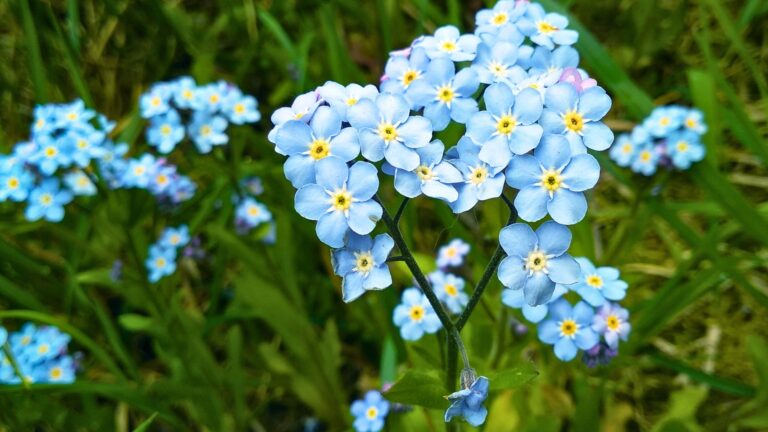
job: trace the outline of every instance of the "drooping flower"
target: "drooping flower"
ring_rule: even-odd
[[[352,302],[368,290],[380,290],[391,286],[392,280],[389,268],[386,261],[389,254],[394,246],[394,240],[387,234],[381,234],[372,240],[370,236],[365,236],[349,233],[345,247],[332,252],[332,260],[335,274],[343,278],[342,286],[343,302]]]
[[[438,251],[438,256],[436,261],[437,267],[443,269],[449,267],[457,267],[463,264],[465,256],[470,252],[470,245],[459,238],[455,238],[446,245],[442,246]]]
[[[450,422],[453,417],[463,417],[471,426],[478,427],[484,423],[488,412],[483,404],[488,395],[489,385],[489,381],[486,377],[480,376],[466,388],[453,393],[446,398],[452,403],[445,413],[445,421]]]
[[[578,350],[589,350],[599,342],[599,338],[596,332],[591,328],[594,315],[593,308],[583,302],[578,303],[573,307],[566,299],[560,299],[549,305],[548,319],[538,324],[538,336],[541,341],[547,344],[554,345],[554,353],[561,361],[569,361],[576,357]]]
[[[403,291],[401,302],[393,311],[393,323],[399,327],[401,335],[404,340],[413,341],[420,339],[426,333],[430,334],[435,333],[442,327],[440,320],[425,295],[418,288],[412,287]]]
[[[545,133],[565,135],[571,146],[571,150],[573,154],[585,153],[587,148],[598,151],[606,150],[614,140],[613,132],[604,124],[600,121],[606,114],[611,106],[611,99],[601,87],[592,87],[579,94],[572,84],[566,83],[558,83],[548,88],[545,95],[545,107],[540,121]]]
[[[362,400],[357,400],[353,402],[350,408],[351,413],[355,418],[353,425],[356,432],[377,432],[383,429],[385,420],[389,412],[390,405],[388,401],[382,397],[381,393],[375,390],[369,390]]]

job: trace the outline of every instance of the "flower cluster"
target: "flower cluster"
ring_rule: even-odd
[[[235,225],[238,233],[246,233],[263,224],[272,222],[272,214],[264,204],[255,199],[263,193],[263,186],[260,178],[256,177],[250,177],[241,180],[240,185],[243,194],[235,197],[236,208],[235,209]]]
[[[4,352],[0,350],[0,384],[19,384],[23,382],[30,383],[41,383],[66,384],[74,382],[77,365],[73,357],[67,354],[67,348],[71,338],[53,326],[42,326],[38,327],[31,323],[26,323],[18,332],[12,333],[9,338],[5,328],[0,327],[0,348],[7,343],[13,359],[7,357]],[[18,368],[18,373],[14,366],[14,362]]]
[[[649,117],[634,128],[630,134],[624,134],[619,136],[610,151],[610,156],[619,166],[630,167],[632,171],[648,176],[654,175],[658,167],[675,168],[681,170],[689,169],[693,162],[701,161],[705,157],[706,150],[701,141],[701,137],[706,133],[707,128],[700,110],[673,105],[655,108]]]
[[[390,403],[384,399],[379,391],[371,390],[366,393],[364,398],[353,402],[350,409],[351,413],[355,418],[353,425],[356,432],[377,432],[383,430],[385,420],[390,410]]]
[[[166,228],[162,233],[158,241],[149,247],[148,256],[145,263],[148,274],[148,278],[150,282],[154,283],[166,276],[173,274],[176,269],[176,261],[179,249],[184,248],[190,241],[189,229],[186,225],[182,225],[176,228]]]
[[[504,289],[502,296],[502,302],[509,307],[521,309],[524,317],[530,322],[538,324],[538,337],[543,342],[554,346],[555,356],[564,361],[569,361],[576,357],[579,350],[584,351],[583,360],[591,367],[606,363],[618,354],[619,340],[627,340],[631,329],[628,311],[620,307],[616,302],[624,298],[628,287],[627,283],[619,279],[621,273],[614,267],[595,267],[589,259],[581,257],[575,259],[579,267],[579,274],[576,282],[571,284],[557,284],[553,295],[545,304],[531,305],[520,290]],[[574,293],[581,299],[574,306],[564,297],[569,291]]]
[[[185,76],[172,81],[155,83],[140,99],[140,112],[142,117],[149,120],[150,124],[146,132],[147,142],[163,154],[169,154],[188,135],[200,153],[209,153],[213,146],[225,145],[229,139],[226,133],[227,128],[230,123],[238,125],[257,122],[261,117],[256,99],[252,96],[243,94],[235,85],[222,81],[198,86],[191,77]]]
[[[513,203],[521,219],[534,223],[549,215],[558,225],[573,225],[584,218],[587,208],[584,192],[595,186],[599,176],[599,163],[586,150],[605,151],[613,141],[613,133],[601,121],[611,107],[611,97],[578,67],[579,55],[571,46],[578,38],[563,15],[545,13],[541,5],[522,1],[500,1],[491,9],[477,12],[475,34],[462,34],[453,26],[440,27],[433,35],[420,37],[407,49],[391,53],[379,88],[354,84],[346,86],[331,82],[296,98],[290,107],[279,108],[271,117],[274,127],[268,136],[278,153],[288,157],[284,165],[285,176],[297,190],[294,207],[303,217],[315,221],[318,238],[332,248],[351,251],[348,243],[359,236],[369,236],[384,212],[376,196],[380,172],[394,177],[394,189],[408,199],[423,195],[443,201],[457,214],[471,210],[478,202],[501,197],[505,184],[519,191]],[[548,300],[556,282],[572,283],[578,267],[570,257],[559,258],[541,248],[529,252],[542,255],[554,265],[567,261],[562,278],[550,279],[546,276],[560,274],[559,270],[550,271],[546,263],[527,269],[530,277],[502,280],[511,288],[523,288],[538,305]],[[449,149],[434,135],[452,123],[464,125],[465,135]],[[347,289],[359,293],[367,289],[356,275],[354,286]],[[563,226],[556,234],[568,232]]]

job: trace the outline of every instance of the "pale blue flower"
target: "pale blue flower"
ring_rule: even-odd
[[[208,84],[198,87],[194,94],[193,108],[199,112],[207,112],[208,116],[212,116],[222,110],[231,90],[230,85],[223,81],[219,81],[217,82]]]
[[[73,197],[72,193],[65,189],[60,188],[59,180],[54,177],[43,180],[40,185],[31,190],[27,201],[28,206],[25,212],[25,216],[28,221],[36,221],[40,219],[44,219],[50,222],[60,222],[64,216],[64,206],[72,201]]]
[[[170,99],[172,95],[168,86],[158,85],[154,85],[149,92],[142,94],[139,101],[140,105],[140,113],[143,118],[148,119],[155,116],[163,114],[170,109]]]
[[[460,139],[457,148],[459,159],[451,162],[457,167],[463,176],[463,182],[456,185],[459,197],[449,205],[455,213],[462,213],[474,207],[478,201],[497,198],[502,194],[504,186],[504,178],[503,169],[495,168],[480,160],[479,155],[481,147],[474,143],[471,138],[465,136]]]
[[[457,267],[463,264],[465,258],[468,254],[470,250],[470,245],[459,238],[452,239],[448,244],[441,247],[438,251],[436,262],[437,267],[443,269],[449,267]]]
[[[663,138],[668,136],[669,134],[682,126],[687,112],[680,107],[676,106],[665,106],[661,107],[656,107],[653,111],[650,116],[646,118],[642,124],[645,129],[653,136],[657,138]]]
[[[574,307],[565,299],[560,299],[549,305],[548,319],[538,324],[538,336],[541,341],[547,344],[554,345],[554,353],[561,361],[569,361],[576,357],[578,350],[589,350],[599,342],[599,335],[591,328],[594,315],[594,309],[584,302],[577,303]]]
[[[670,134],[666,140],[666,152],[675,167],[679,169],[688,169],[693,162],[701,161],[705,155],[705,149],[700,140],[699,135],[690,130],[685,130]]]
[[[410,106],[403,96],[394,94],[379,94],[375,101],[367,99],[360,101],[348,110],[348,119],[351,125],[358,129],[363,157],[375,163],[384,157],[393,167],[410,171],[416,168],[419,163],[419,157],[415,149],[428,145],[432,136],[432,125],[428,119],[418,116],[410,116]]]
[[[250,197],[244,197],[238,204],[235,213],[236,224],[239,226],[249,230],[261,224],[272,220],[272,214],[265,205]]]
[[[578,67],[579,61],[579,56],[578,51],[569,46],[562,46],[552,50],[542,47],[537,47],[534,51],[531,61],[531,67],[530,74],[533,75],[556,72],[560,73],[567,68],[574,68]]]
[[[177,144],[182,141],[185,135],[184,127],[178,112],[173,109],[168,109],[165,113],[152,117],[150,121],[150,125],[146,132],[147,141],[151,146],[155,146],[160,153],[167,154],[174,150]]]
[[[445,422],[450,422],[453,417],[462,417],[471,425],[475,427],[482,425],[485,421],[488,411],[483,405],[488,395],[489,386],[489,382],[486,377],[480,376],[467,388],[457,391],[446,397],[451,403],[444,416]]]
[[[616,139],[610,149],[610,158],[618,165],[622,167],[628,167],[636,155],[637,148],[633,143],[629,134],[621,134]]]
[[[456,26],[444,26],[436,30],[434,36],[425,36],[416,46],[423,47],[430,59],[443,58],[447,58],[455,62],[470,61],[475,58],[477,47],[480,41],[478,37],[471,34],[466,34],[462,35]]]
[[[412,287],[403,291],[401,302],[393,311],[393,320],[395,325],[399,327],[401,335],[404,340],[413,341],[419,340],[425,333],[430,334],[436,333],[442,326],[438,317],[425,295],[418,288]]]
[[[461,313],[467,304],[469,299],[468,295],[464,291],[465,283],[464,279],[449,273],[445,273],[442,271],[438,270],[428,274],[429,281],[438,298],[447,308],[451,313],[456,314]]]
[[[526,72],[520,67],[516,65],[518,53],[518,49],[516,45],[505,42],[499,42],[493,45],[482,43],[478,46],[477,56],[470,67],[478,74],[478,79],[481,83],[490,84],[498,82],[503,82],[510,79],[521,79],[526,76]]]
[[[394,240],[387,234],[380,234],[374,239],[367,235],[363,236],[353,233],[349,233],[345,247],[332,252],[332,261],[335,274],[343,278],[342,286],[343,302],[352,302],[369,290],[380,290],[392,286],[392,280],[389,268],[386,262],[389,254],[394,246]]]
[[[140,158],[128,160],[128,165],[125,170],[121,179],[121,186],[126,187],[147,188],[151,181],[154,177],[159,163],[153,155],[149,154],[143,154]]]
[[[613,132],[604,124],[600,121],[606,114],[611,106],[611,99],[602,88],[596,87],[589,88],[580,94],[570,83],[558,83],[548,88],[545,97],[545,108],[542,114],[540,122],[546,133],[565,135],[571,145],[571,149],[574,154],[585,153],[587,148],[599,151],[606,150],[613,141]]]
[[[459,170],[447,161],[443,160],[444,146],[441,141],[435,140],[431,144],[415,150],[419,157],[419,164],[412,172],[396,168],[394,184],[397,191],[405,197],[414,198],[422,194],[434,198],[442,199],[447,202],[453,202],[458,198],[458,194],[453,184],[460,183],[463,179]]]
[[[532,42],[552,50],[556,44],[561,45],[573,45],[578,39],[578,32],[571,30],[567,30],[568,20],[565,16],[555,13],[546,13],[541,5],[534,3],[528,5],[525,16],[518,21],[519,28],[524,35],[529,37]]]
[[[506,288],[502,290],[502,303],[512,308],[521,309],[524,317],[529,321],[533,323],[538,323],[546,317],[548,312],[548,305],[560,298],[569,290],[562,285],[557,284],[549,301],[544,304],[532,306],[526,302],[525,297],[524,290],[517,289],[517,290]]]
[[[225,132],[228,125],[227,121],[224,117],[216,115],[212,116],[204,111],[196,111],[193,115],[192,120],[188,128],[188,132],[199,152],[205,154],[210,152],[213,146],[226,144],[229,139]]]
[[[162,233],[158,242],[158,246],[165,248],[173,248],[178,249],[187,245],[190,240],[189,229],[187,225],[181,225],[178,227],[167,227]]]
[[[81,168],[85,168],[89,166],[92,160],[100,158],[104,152],[103,145],[107,135],[103,132],[91,127],[86,129],[75,131],[71,130],[66,132],[61,138],[63,141],[61,147],[69,152],[69,156],[74,163]]]
[[[430,63],[425,74],[424,78],[412,84],[408,93],[408,98],[412,104],[411,108],[419,108],[424,107],[424,116],[432,121],[433,131],[443,131],[452,120],[462,124],[467,122],[471,115],[477,111],[477,101],[472,97],[480,85],[476,74],[472,68],[465,68],[456,73],[454,64],[451,60],[444,58],[437,58]]]
[[[358,84],[350,84],[346,87],[333,81],[329,81],[317,89],[317,92],[324,101],[326,101],[342,121],[347,121],[347,112],[348,108],[356,104],[363,99],[375,100],[379,92],[375,86],[371,85],[362,86]]]
[[[232,94],[224,101],[223,112],[227,117],[231,123],[239,125],[257,122],[261,119],[261,115],[258,109],[258,102],[253,96],[247,95],[243,95],[238,91],[232,91]]]
[[[624,299],[629,284],[619,279],[620,273],[615,267],[595,267],[590,260],[584,257],[580,257],[575,259],[579,264],[581,271],[581,275],[577,283],[569,286],[568,288],[578,293],[584,301],[595,307],[602,306],[607,300],[616,301]]]
[[[426,71],[430,61],[424,49],[420,47],[411,49],[408,56],[398,55],[391,55],[389,58],[385,67],[385,78],[380,85],[382,93],[390,93],[405,94],[408,100],[408,91],[411,85],[421,79]]]
[[[591,327],[597,334],[602,336],[609,347],[614,350],[618,350],[619,340],[627,341],[632,326],[629,322],[629,312],[625,309],[614,303],[606,302],[597,312],[594,316]]]
[[[73,151],[70,141],[66,137],[54,138],[47,136],[41,136],[36,139],[38,147],[36,152],[31,155],[28,160],[29,163],[36,166],[43,175],[48,176],[52,175],[60,168],[65,168],[71,166],[72,162],[71,156]]]
[[[703,135],[707,130],[707,126],[704,121],[704,117],[702,112],[697,109],[689,109],[686,113],[683,120],[683,127],[699,135]]]
[[[510,0],[503,0],[497,2],[492,9],[483,9],[477,12],[475,18],[476,30],[476,34],[483,36],[484,34],[497,35],[503,32],[513,31],[519,33],[516,23],[523,15],[527,8],[527,3]],[[523,37],[520,33],[518,45],[522,43]]]
[[[166,248],[159,245],[152,245],[149,249],[148,257],[145,263],[148,273],[148,280],[153,283],[157,282],[164,277],[173,274],[176,269],[176,256],[177,252],[175,248]]]
[[[356,432],[376,432],[381,431],[384,427],[384,422],[389,412],[390,405],[388,401],[383,398],[380,392],[372,390],[366,393],[364,399],[354,401],[350,408],[350,412],[355,418],[353,425]]]
[[[195,98],[198,88],[193,78],[186,76],[177,78],[173,83],[172,88],[173,89],[172,94],[173,101],[178,108],[183,109],[192,109],[195,104]]]
[[[521,223],[512,224],[502,229],[499,238],[500,244],[508,256],[500,263],[498,270],[499,279],[505,287],[516,290],[523,289],[527,303],[533,306],[544,304],[550,299],[557,283],[567,285],[578,281],[580,274],[579,264],[566,252],[570,244],[572,235],[566,227],[548,220],[534,232],[528,225]]]
[[[25,200],[34,184],[34,179],[31,172],[24,165],[16,165],[6,171],[0,170],[0,203],[9,199],[12,201],[20,202]]]
[[[358,162],[348,168],[345,162],[335,157],[329,157],[318,162],[316,166],[317,184],[309,184],[299,189],[295,198],[295,206],[298,213],[308,219],[318,221],[316,231],[319,239],[331,247],[338,248],[343,247],[345,236],[350,229],[360,235],[369,234],[374,228],[382,214],[382,207],[373,198],[379,187],[379,182],[376,169],[372,164],[365,162]]]
[[[81,170],[77,170],[65,174],[63,180],[66,186],[77,196],[94,196],[97,192],[96,187],[90,178]]]
[[[290,107],[283,107],[276,110],[271,117],[271,121],[274,126],[268,135],[268,140],[274,144],[277,132],[283,124],[291,120],[299,120],[308,123],[311,119],[315,111],[320,105],[322,101],[316,91],[311,91],[295,98],[295,99]]]
[[[554,221],[564,225],[572,225],[583,219],[587,209],[587,203],[583,192],[595,186],[600,176],[600,166],[596,159],[588,154],[571,155],[570,145],[562,135],[547,135],[532,155],[515,156],[510,163],[506,173],[507,184],[519,190],[514,203],[520,217],[525,221],[534,222],[540,220],[548,213]]]
[[[632,160],[631,169],[635,172],[640,173],[644,175],[649,176],[655,173],[658,165],[660,156],[656,148],[652,144],[648,143],[638,148],[633,161]]]

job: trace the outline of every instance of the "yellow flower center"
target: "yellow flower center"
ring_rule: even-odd
[[[650,161],[651,157],[651,155],[650,151],[646,150],[640,153],[640,160],[644,162],[646,162]]]
[[[239,103],[235,105],[234,108],[235,113],[239,114],[243,114],[245,111],[245,106],[241,103]]]
[[[528,87],[535,90],[539,90],[540,86],[536,83],[535,82],[528,84]]]
[[[220,96],[217,94],[211,94],[209,98],[210,103],[218,103],[220,99]]]
[[[575,335],[578,330],[579,326],[574,320],[570,319],[565,319],[560,324],[561,336],[571,337],[575,336]]]
[[[331,198],[331,203],[333,208],[338,211],[347,211],[350,207],[352,203],[352,196],[345,188],[334,193]]]
[[[164,185],[168,183],[168,178],[167,176],[163,174],[159,174],[156,178],[156,183],[159,185]]]
[[[49,346],[46,344],[42,344],[38,347],[38,351],[37,349],[39,355],[43,355],[49,352],[50,350]]]
[[[158,268],[162,268],[166,266],[167,263],[165,259],[161,257],[155,259],[155,266]]]
[[[697,125],[697,123],[695,119],[691,118],[687,119],[686,119],[685,123],[688,128],[695,128]]]
[[[145,172],[145,168],[142,166],[138,166],[134,168],[134,173],[136,176],[140,176],[144,174]]]
[[[457,287],[451,284],[446,284],[444,287],[445,291],[449,296],[454,297],[458,294],[458,290]]]
[[[68,119],[72,121],[77,120],[78,118],[78,114],[74,112],[70,112],[67,116]]]
[[[54,147],[47,147],[45,150],[45,155],[50,158],[54,157],[58,154],[58,150]]]
[[[150,104],[155,107],[159,106],[161,104],[161,100],[159,97],[155,96],[156,97],[151,98]]]
[[[378,415],[378,411],[377,408],[373,407],[369,407],[366,411],[366,417],[371,420],[375,420]]]
[[[60,379],[63,374],[62,368],[58,367],[53,367],[50,372],[50,376],[53,380],[57,380]]]
[[[14,189],[18,188],[20,183],[18,179],[14,177],[12,177],[7,180],[7,184],[8,188],[13,189]]]
[[[662,126],[667,126],[670,124],[671,120],[671,119],[667,117],[663,117],[659,120],[659,124]]]
[[[247,214],[252,217],[255,217],[259,215],[260,211],[260,210],[257,206],[253,205],[250,205],[247,210]]]
[[[414,81],[419,78],[421,74],[419,71],[415,70],[407,70],[403,75],[401,78],[402,86],[407,87]]]
[[[330,152],[330,145],[328,141],[324,139],[314,139],[310,144],[309,149],[309,153],[311,157],[315,160],[319,160],[329,156]]]
[[[456,256],[457,252],[457,249],[454,247],[450,247],[446,250],[446,254],[448,257],[452,257]]]
[[[676,147],[679,152],[685,152],[688,150],[689,146],[689,144],[685,141],[679,141],[678,143],[677,141]]]
[[[549,34],[558,30],[559,30],[557,27],[546,21],[542,21],[537,22],[537,27],[540,33],[545,34]]]
[[[552,170],[548,170],[543,173],[541,177],[541,185],[546,189],[551,192],[558,190],[561,186],[562,178],[558,171]]]
[[[451,41],[445,41],[440,45],[440,49],[446,52],[452,52],[456,50],[457,48],[455,42]]]
[[[171,244],[174,245],[178,244],[180,241],[180,236],[175,234],[171,236],[170,241]]]
[[[606,319],[606,326],[612,331],[618,331],[621,324],[621,320],[615,315],[609,315]]]
[[[193,95],[193,93],[191,90],[187,89],[185,89],[182,93],[182,97],[187,100],[192,99]]]
[[[410,308],[409,312],[409,316],[412,321],[420,321],[423,319],[425,312],[424,307],[423,307],[419,305],[415,305]]]
[[[626,154],[627,154],[631,153],[633,148],[632,144],[627,143],[622,146],[622,152]]]
[[[162,135],[166,136],[170,134],[172,129],[171,130],[171,126],[167,124],[163,124],[160,130]]]
[[[450,104],[455,97],[455,93],[452,87],[445,85],[437,89],[437,96],[439,100],[446,104]]]
[[[495,76],[498,78],[506,77],[508,71],[506,66],[502,64],[495,61],[492,61],[488,66],[488,70]]]
[[[79,140],[78,141],[77,145],[79,149],[86,149],[88,146],[88,142],[85,140],[81,140],[83,139]]]
[[[494,15],[491,20],[491,23],[496,26],[500,26],[506,23],[507,23],[509,18],[507,13],[503,12],[499,12]]]
[[[542,252],[538,251],[531,251],[526,259],[525,266],[526,270],[533,272],[537,272],[541,271],[545,269],[547,265],[547,258]]]
[[[45,194],[40,197],[40,202],[44,205],[50,205],[53,201],[53,197],[49,194]]]
[[[479,166],[474,168],[470,174],[469,182],[474,185],[477,186],[483,183],[487,179],[488,173],[488,169],[483,166]]]
[[[516,120],[513,116],[509,115],[504,115],[500,117],[497,123],[497,132],[502,135],[510,135],[515,129],[517,124]]]
[[[358,101],[358,99],[354,97],[351,97],[346,100],[346,102],[347,106],[351,106],[355,105]]]
[[[206,125],[205,125],[200,128],[200,134],[203,136],[208,136],[211,132],[212,130],[210,126]]]
[[[38,129],[42,128],[45,124],[46,123],[44,119],[38,119],[35,127]]]
[[[25,346],[30,344],[31,342],[31,337],[29,336],[23,336],[21,340],[21,344]]]
[[[374,265],[374,261],[372,256],[370,252],[362,252],[358,253],[354,253],[356,261],[356,265],[354,270],[361,273],[368,273],[373,269]]]
[[[574,111],[570,111],[564,115],[563,120],[566,128],[571,131],[576,133],[580,133],[584,126],[584,120],[581,114]]]
[[[87,186],[89,182],[88,179],[84,176],[82,176],[78,178],[77,185],[81,187],[83,187]]]
[[[430,180],[434,178],[434,174],[430,168],[424,165],[420,166],[416,168],[416,173],[418,177],[419,177],[421,181],[426,181]]]
[[[392,124],[387,122],[381,122],[378,127],[378,132],[380,136],[384,141],[388,142],[393,141],[397,139],[398,135],[396,127]]]
[[[591,286],[591,287],[599,289],[603,287],[603,282],[602,278],[598,275],[591,275],[586,278],[586,281],[587,285]]]
[[[304,115],[307,113],[303,112],[299,112],[295,114],[294,117],[295,120],[299,120],[304,117]]]

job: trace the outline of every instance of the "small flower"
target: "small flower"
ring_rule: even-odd
[[[369,390],[362,400],[357,400],[353,402],[350,409],[351,413],[355,418],[353,425],[356,432],[377,432],[382,430],[384,426],[384,422],[389,412],[390,403],[382,397],[381,393],[375,390]]]
[[[318,162],[316,166],[317,184],[309,184],[299,189],[295,197],[295,206],[298,213],[308,219],[318,221],[316,229],[319,239],[331,247],[338,248],[344,246],[344,237],[350,229],[361,236],[371,233],[382,214],[382,207],[372,199],[379,186],[379,182],[376,168],[368,162],[358,162],[348,168],[345,162],[335,157],[329,157]]]
[[[579,54],[575,49],[569,46],[562,46],[552,50],[542,47],[537,47],[534,52],[531,58],[531,75],[546,73],[560,72],[563,74],[569,71],[568,77],[572,79],[578,79],[578,83],[581,83],[581,76],[576,68],[579,62]],[[575,76],[572,76],[573,72],[577,72]]]
[[[63,180],[66,186],[77,196],[94,196],[97,192],[96,187],[89,177],[81,170],[78,170],[65,174]]]
[[[568,26],[568,21],[566,17],[562,15],[554,13],[546,13],[541,5],[532,2],[528,7],[524,18],[519,21],[518,25],[522,33],[526,36],[530,37],[531,41],[550,50],[554,49],[555,44],[562,45],[573,45],[578,39],[578,32],[564,29]]]
[[[391,55],[385,67],[385,78],[381,84],[381,89],[382,93],[388,93],[405,94],[408,100],[408,92],[412,84],[422,79],[426,71],[430,61],[423,48],[417,47],[412,50],[408,56],[396,55]]]
[[[693,132],[699,135],[703,135],[707,130],[707,126],[704,121],[703,114],[702,112],[696,109],[689,109],[685,115],[683,120],[683,124],[684,128]]]
[[[436,30],[434,36],[427,36],[423,38],[417,46],[423,47],[430,59],[443,58],[448,58],[454,62],[471,61],[475,58],[477,47],[480,41],[477,36],[470,34],[461,35],[457,27],[451,26],[444,26]]]
[[[64,216],[64,206],[72,201],[73,197],[72,193],[65,189],[60,189],[59,179],[55,178],[49,178],[44,180],[41,184],[33,189],[30,193],[28,200],[28,206],[24,215],[28,221],[36,221],[42,218],[50,222],[60,222]]]
[[[179,142],[181,142],[185,135],[184,129],[178,112],[174,109],[170,109],[163,114],[152,117],[150,122],[150,126],[147,130],[147,142],[151,145],[156,147],[160,153],[167,154],[171,152]]]
[[[694,132],[689,130],[685,130],[681,132],[672,133],[666,140],[666,152],[675,167],[679,169],[688,169],[693,162],[701,161],[705,155],[705,150],[699,139],[699,136]]]
[[[638,148],[631,165],[631,169],[636,172],[649,176],[655,173],[658,165],[660,156],[656,149],[653,145],[648,143]]]
[[[419,108],[424,107],[424,116],[430,120],[434,131],[442,131],[447,127],[451,120],[462,124],[467,122],[472,114],[477,111],[477,102],[472,96],[480,85],[476,74],[472,68],[465,68],[456,73],[454,62],[444,58],[439,58],[432,61],[429,65],[423,79],[413,83],[408,92],[408,100],[412,102],[412,108]]]
[[[394,242],[388,234],[380,234],[373,240],[369,237],[350,233],[345,247],[332,252],[332,260],[335,274],[343,278],[342,289],[344,303],[354,301],[368,290],[379,290],[391,286],[392,280],[389,268],[386,261],[389,254],[394,246]]]
[[[591,327],[594,315],[593,309],[584,302],[579,302],[573,308],[566,299],[560,299],[549,305],[549,318],[538,325],[538,336],[541,341],[547,344],[554,345],[554,350],[556,357],[563,361],[569,361],[576,357],[578,350],[588,350],[598,344],[599,338],[597,334]]]
[[[627,341],[631,329],[631,325],[628,320],[629,318],[629,312],[625,309],[614,303],[606,302],[597,312],[593,318],[592,329],[599,335],[603,336],[608,347],[614,351],[618,349],[619,340]]]
[[[453,417],[463,417],[471,426],[478,427],[484,423],[488,412],[483,404],[488,395],[489,385],[489,381],[486,377],[480,376],[466,388],[453,393],[446,398],[452,403],[445,413],[445,421],[450,422]]]
[[[253,96],[247,95],[243,95],[238,92],[224,101],[223,112],[227,117],[231,123],[239,125],[257,122],[261,119],[261,115],[258,109],[258,102]]]
[[[671,132],[681,127],[683,123],[686,112],[679,107],[675,106],[656,107],[648,118],[646,118],[642,124],[645,129],[653,136],[659,138],[667,137]]]
[[[545,96],[545,108],[541,116],[540,122],[546,133],[565,135],[571,146],[571,150],[573,154],[585,153],[587,148],[599,151],[607,149],[613,141],[614,136],[611,130],[600,121],[606,114],[611,106],[611,100],[604,90],[598,87],[589,88],[580,94],[570,83],[558,83],[547,89]]]
[[[38,148],[36,152],[31,155],[28,160],[31,164],[35,165],[44,176],[52,176],[59,168],[64,168],[69,167],[72,163],[72,155],[73,149],[70,141],[66,137],[54,138],[47,136],[40,136],[36,141]]]
[[[193,78],[186,76],[177,78],[172,86],[172,95],[173,101],[178,108],[183,109],[192,109],[195,104],[195,96],[198,89]]]
[[[351,125],[358,129],[363,156],[370,161],[377,162],[384,158],[394,167],[410,171],[418,167],[419,159],[415,149],[428,145],[432,136],[432,125],[428,119],[418,116],[410,116],[410,105],[403,96],[392,94],[380,94],[375,101],[367,99],[361,101],[348,109],[348,119]]]
[[[449,202],[455,201],[459,196],[453,184],[463,181],[461,172],[448,161],[443,160],[444,146],[441,141],[437,140],[424,147],[416,149],[419,159],[419,165],[413,170],[409,171],[396,168],[394,184],[397,191],[405,197],[414,198],[422,194]]]
[[[235,211],[236,225],[243,227],[246,231],[252,229],[261,224],[272,220],[272,214],[265,205],[250,197],[245,197],[239,202]]]
[[[566,253],[571,241],[571,233],[566,227],[548,220],[534,232],[528,225],[520,223],[510,225],[502,229],[499,237],[500,243],[507,255],[498,268],[498,277],[504,286],[514,290],[523,289],[527,303],[532,306],[544,304],[550,299],[557,283],[566,285],[577,282],[580,274],[578,263]]]
[[[146,188],[148,187],[156,172],[159,165],[158,161],[152,154],[144,154],[139,158],[130,160],[126,169],[122,176],[121,183],[123,187],[129,187]]]
[[[475,206],[478,201],[497,198],[502,194],[504,186],[504,178],[503,169],[493,167],[479,159],[481,147],[473,142],[471,138],[465,136],[460,139],[456,149],[460,159],[451,161],[453,165],[457,167],[461,173],[463,178],[462,183],[455,184],[459,197],[449,205],[454,213],[461,213],[469,210]]]
[[[445,273],[439,270],[429,274],[428,276],[430,283],[434,290],[439,300],[445,304],[447,308],[451,313],[458,314],[462,312],[469,300],[468,295],[464,292],[465,280],[450,273]]]
[[[399,327],[401,335],[404,340],[413,341],[419,340],[426,333],[431,334],[437,332],[442,326],[440,320],[424,294],[418,288],[412,287],[403,291],[401,302],[393,311],[393,323]]]
[[[187,245],[190,240],[189,230],[187,225],[182,225],[176,228],[170,227],[165,229],[162,234],[158,242],[158,245],[164,248],[173,248],[178,249]]]
[[[336,113],[342,121],[346,121],[348,108],[357,104],[360,100],[365,99],[375,100],[376,96],[378,95],[378,91],[375,86],[371,85],[362,86],[358,84],[350,84],[345,87],[335,82],[329,81],[316,90],[323,100],[327,102]]]
[[[615,142],[610,149],[610,157],[618,165],[622,167],[627,167],[635,157],[636,148],[629,134],[623,134],[618,136]]]
[[[0,203],[9,199],[16,202],[25,201],[34,184],[34,179],[31,172],[25,167],[21,165],[16,165],[6,171],[0,171]]]
[[[295,99],[290,107],[284,107],[280,108],[273,113],[271,117],[271,121],[275,127],[268,133],[268,140],[274,144],[277,132],[283,124],[291,120],[299,120],[308,123],[312,118],[316,109],[318,108],[322,101],[314,90],[299,96]]]
[[[455,238],[448,243],[448,244],[441,247],[438,252],[438,257],[436,261],[438,268],[457,267],[463,264],[465,256],[470,252],[470,245],[459,238]]]
[[[148,278],[150,282],[154,283],[158,281],[163,277],[173,274],[176,269],[176,248],[166,248],[159,245],[154,245],[149,248],[149,254],[146,261],[146,265],[148,272]]]
[[[569,144],[562,135],[547,135],[532,155],[517,156],[512,159],[506,172],[506,180],[509,185],[520,190],[515,199],[514,203],[520,217],[524,220],[531,222],[541,220],[548,212],[555,222],[566,225],[572,225],[582,220],[586,213],[587,205],[583,192],[595,186],[600,175],[600,166],[596,159],[588,154],[577,154],[572,156]]]
[[[140,98],[140,113],[143,118],[147,119],[166,113],[170,108],[169,102],[171,95],[169,87],[157,85],[152,88],[149,92],[143,94]]]
[[[473,62],[471,68],[476,72],[480,82],[486,84],[492,84],[498,82],[503,82],[513,77],[521,78],[526,75],[524,70],[516,64],[518,53],[518,49],[516,45],[505,42],[499,42],[492,45],[483,43],[478,46],[477,56]]]
[[[223,81],[212,83],[199,87],[195,92],[193,104],[193,108],[202,114],[204,112],[210,116],[221,111],[228,96],[230,91],[229,85]]]
[[[192,121],[188,127],[188,132],[199,152],[204,154],[209,153],[214,145],[223,145],[227,143],[229,139],[225,132],[228,125],[227,120],[223,117],[216,115],[212,116],[208,113],[204,111],[197,111],[193,114]]]
[[[625,297],[628,284],[619,278],[620,274],[616,268],[612,267],[595,267],[588,258],[581,257],[576,258],[581,270],[581,276],[577,282],[568,288],[578,293],[582,299],[594,307],[600,306],[606,303],[606,300],[617,301]]]
[[[522,17],[526,10],[526,5],[521,5],[514,1],[508,0],[503,0],[496,3],[492,9],[484,9],[477,12],[475,19],[477,29],[476,33],[480,35],[485,34],[490,34],[495,35],[506,30],[513,29],[517,29],[516,22]],[[522,34],[519,41],[522,42]]]

